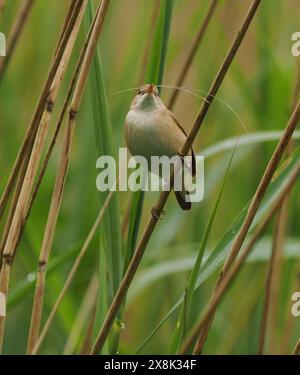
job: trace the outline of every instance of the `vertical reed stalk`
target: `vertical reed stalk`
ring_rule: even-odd
[[[5,7],[5,0],[0,0],[0,19],[3,14]]]
[[[264,195],[269,185],[277,167],[284,153],[300,118],[300,103],[299,101],[290,119],[280,140],[277,145],[271,158],[267,166],[257,189],[253,197],[242,226],[235,239],[223,266],[222,270],[219,275],[209,303],[210,304],[213,299],[219,284],[222,279],[235,260],[241,248],[252,223],[260,205]],[[201,353],[207,338],[208,332],[213,321],[214,317],[214,313],[212,313],[211,318],[203,328],[201,334],[199,331],[199,337],[194,350],[195,354],[199,354]]]
[[[59,40],[57,44],[57,45],[54,56],[55,55],[56,55],[61,45],[62,40],[65,33],[70,22],[72,14],[74,10],[76,3],[80,0],[72,0],[69,2],[69,6],[66,15],[64,23],[62,27],[62,31],[61,31]]]
[[[272,248],[274,248],[275,255],[274,259],[272,277],[271,283],[269,323],[269,329],[271,341],[270,339],[269,344],[269,354],[276,354],[278,345],[277,344],[276,336],[277,334],[277,316],[278,306],[280,295],[280,287],[282,274],[283,258],[283,249],[286,236],[287,227],[288,221],[288,211],[289,203],[286,196],[278,210],[275,227],[275,231],[273,235],[273,243]],[[287,151],[288,152],[289,145],[288,144]]]
[[[292,355],[299,355],[300,353],[300,337],[294,348],[292,352]]]
[[[80,71],[78,79],[70,106],[63,141],[61,156],[59,164],[54,188],[46,226],[39,260],[39,266],[36,285],[36,289],[31,324],[28,353],[34,353],[40,340],[37,341],[39,330],[42,311],[46,273],[46,268],[50,254],[56,225],[58,215],[61,204],[61,200],[62,196],[68,168],[73,137],[76,121],[76,117],[80,104],[92,61],[102,29],[105,17],[109,4],[109,0],[103,0],[99,5],[99,12],[96,13],[95,23],[91,35]]]
[[[208,27],[211,19],[215,11],[218,0],[212,0],[207,13],[203,22],[201,25],[189,52],[187,56],[180,74],[176,82],[175,86],[180,87],[183,83],[191,66],[192,63],[203,38]],[[170,110],[174,107],[180,91],[175,89],[172,94],[170,98],[169,102],[167,106]]]
[[[7,297],[10,274],[14,256],[14,251],[25,215],[25,213],[41,156],[44,143],[55,100],[61,80],[65,70],[68,57],[72,50],[74,42],[74,36],[78,27],[78,16],[82,8],[83,0],[79,0],[74,9],[58,51],[53,62],[53,66],[50,70],[49,79],[47,83],[52,91],[47,90],[45,94],[45,106],[41,115],[41,121],[37,122],[38,129],[25,175],[24,180],[14,214],[3,253],[3,261],[0,278],[0,291]],[[0,348],[2,348],[4,329],[5,317],[0,317]]]
[[[284,187],[271,208],[259,225],[258,225],[242,253],[236,261],[220,281],[218,288],[216,289],[210,304],[209,303],[198,322],[194,327],[190,335],[185,340],[181,349],[180,354],[185,354],[190,348],[202,329],[203,329],[210,320],[212,315],[218,306],[223,297],[228,290],[232,282],[237,275],[250,252],[257,241],[261,237],[274,214],[282,202],[286,194],[288,194],[297,180],[300,170],[300,163],[298,163],[294,170],[286,181]],[[196,349],[193,354],[197,354]]]
[[[84,244],[77,257],[71,270],[68,275],[63,287],[50,313],[39,337],[38,338],[32,351],[30,354],[37,354],[38,351],[52,323],[56,313],[61,303],[71,284],[80,265],[88,250],[90,244],[95,235],[98,228],[102,220],[111,199],[113,194],[112,190],[107,197],[105,201],[87,238],[84,243]],[[37,294],[37,298],[41,299],[43,295],[43,289],[40,294]],[[43,274],[43,280],[45,280],[45,271]],[[39,300],[40,304],[42,305],[43,300]],[[38,280],[36,288],[39,289]]]
[[[265,289],[265,293],[263,306],[263,310],[260,328],[259,336],[258,353],[259,355],[263,354],[265,343],[268,324],[269,319],[270,315],[271,302],[275,291],[275,285],[276,280],[279,276],[275,269],[279,269],[277,265],[280,256],[283,243],[281,241],[284,239],[282,231],[285,227],[283,224],[282,220],[287,221],[285,215],[280,215],[281,211],[279,207],[279,211],[276,220],[276,224],[274,230],[274,238],[272,248],[271,257],[268,265],[268,269],[266,278]],[[275,337],[272,338],[275,340]]]
[[[27,19],[31,11],[34,0],[23,0],[15,21],[9,34],[7,40],[6,53],[6,57],[0,60],[0,83],[5,71],[12,56],[12,55]],[[3,10],[4,6],[4,0],[0,4],[0,15]]]
[[[1,239],[0,248],[0,265],[2,265],[2,258],[5,245],[14,214],[20,193],[24,179],[30,155],[29,153],[26,153],[24,160],[22,164],[20,172],[17,183],[17,186],[13,196],[8,215],[6,220]]]
[[[147,224],[126,272],[110,307],[105,320],[100,330],[94,345],[90,354],[97,354],[101,351],[105,343],[117,314],[121,306],[142,258],[147,245],[154,230],[164,207],[170,194],[170,191],[163,191],[160,195],[159,199],[155,206],[152,210],[152,214]],[[209,93],[202,105],[193,125],[181,150],[179,151],[180,155],[186,155],[190,149],[203,122],[213,100],[218,90],[222,83],[231,64],[244,38],[261,0],[254,0],[251,5],[242,25],[235,38],[209,91]],[[172,173],[169,186],[173,187],[174,181],[174,174]]]

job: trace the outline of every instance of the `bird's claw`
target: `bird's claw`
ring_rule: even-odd
[[[158,220],[161,220],[161,217],[160,216],[165,214],[164,210],[159,211],[159,210],[154,207],[151,210],[151,212],[152,216]]]
[[[185,154],[184,156],[180,151],[176,154],[182,159],[180,160],[184,161]]]

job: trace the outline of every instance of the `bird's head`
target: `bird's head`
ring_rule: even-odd
[[[149,111],[157,109],[164,108],[165,107],[162,101],[159,96],[159,92],[156,86],[152,84],[148,84],[141,86],[138,90],[138,91],[131,104],[132,109]]]

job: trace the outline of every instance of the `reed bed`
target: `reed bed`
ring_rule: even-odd
[[[43,96],[45,108],[41,111],[40,121],[37,121],[37,130],[32,147],[31,153],[28,159],[28,164],[18,199],[15,207],[14,212],[3,250],[3,258],[0,277],[0,291],[6,296],[8,292],[9,282],[12,263],[16,250],[16,246],[24,217],[26,208],[37,171],[46,137],[54,102],[57,92],[56,88],[63,75],[66,62],[63,53],[66,49],[66,61],[70,55],[68,49],[74,45],[74,41],[72,36],[75,29],[75,36],[78,30],[76,26],[76,21],[81,9],[82,2],[78,1],[75,5],[68,22],[67,26],[63,31],[63,36],[59,44],[58,50],[55,56],[55,62],[50,70],[50,73],[44,89],[45,92],[49,83],[49,93]],[[4,331],[5,317],[0,317],[0,348],[2,346]],[[31,125],[27,134],[29,140],[32,127]],[[54,86],[50,86],[52,73]],[[26,137],[23,145],[26,145]],[[73,41],[68,45],[69,40]],[[34,133],[32,131],[32,138]]]

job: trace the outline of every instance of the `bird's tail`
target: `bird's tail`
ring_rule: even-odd
[[[184,189],[181,191],[174,191],[176,198],[180,206],[183,210],[190,210],[191,208],[191,202],[187,200],[187,196],[189,195],[189,192]]]

